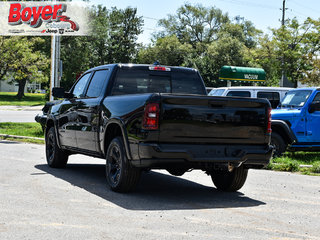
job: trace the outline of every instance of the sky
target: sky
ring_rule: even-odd
[[[281,24],[282,12],[280,9],[282,8],[283,0],[211,0],[191,0],[187,1],[183,0],[158,0],[154,1],[146,0],[91,0],[90,3],[96,5],[100,4],[110,8],[114,6],[118,8],[136,7],[138,15],[143,17],[144,23],[143,34],[139,36],[138,41],[147,44],[151,42],[151,34],[159,29],[157,23],[159,19],[166,18],[168,14],[175,14],[177,9],[185,3],[196,4],[201,4],[206,7],[215,7],[221,9],[224,13],[228,13],[230,19],[234,19],[237,16],[243,17],[253,23],[255,27],[261,30],[265,33],[270,33],[270,28],[278,28]],[[286,19],[296,17],[301,23],[308,17],[315,19],[320,19],[320,0],[286,0]]]

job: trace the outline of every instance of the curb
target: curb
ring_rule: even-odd
[[[33,137],[21,136],[12,135],[4,134],[0,134],[0,137],[9,138],[24,139],[28,139],[39,140],[43,140],[43,141],[46,139],[42,138]]]
[[[310,165],[299,165],[300,168],[311,168],[314,166]],[[273,163],[271,164],[278,165],[283,165],[280,163]]]

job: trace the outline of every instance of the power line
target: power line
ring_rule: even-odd
[[[260,8],[265,8],[263,9],[267,8],[271,9],[275,10],[273,9],[279,9],[270,5],[255,3],[246,1],[236,0],[219,0],[217,1],[227,2],[229,3],[243,6],[244,5],[249,7]]]
[[[310,17],[304,14],[299,12],[292,9],[290,9],[291,11],[297,14],[305,17]]]
[[[161,20],[159,19],[150,17],[144,16],[141,17],[143,18],[151,20],[157,21]]]
[[[314,12],[318,13],[320,11],[311,8],[302,4],[299,3],[293,0],[291,0],[292,3],[296,5],[305,9],[307,9]]]

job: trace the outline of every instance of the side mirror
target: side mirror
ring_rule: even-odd
[[[320,101],[316,101],[316,102],[311,103],[308,110],[310,114],[311,113],[312,113],[316,111],[320,111]]]
[[[52,88],[52,93],[53,97],[60,98],[72,98],[74,97],[72,93],[66,92],[65,92],[64,88],[60,87],[56,87]]]

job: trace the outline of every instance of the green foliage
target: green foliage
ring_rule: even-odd
[[[40,138],[44,137],[44,133],[43,132],[40,124],[36,123],[17,123],[7,122],[3,122],[1,123],[0,124],[0,133],[3,134],[13,135],[20,136],[36,137]]]
[[[272,159],[270,163],[266,168],[267,169],[279,171],[301,172],[305,174],[314,175],[320,173],[320,153],[310,152],[287,152],[281,157]],[[306,165],[307,167],[302,167],[304,166],[302,165]],[[311,165],[313,167],[308,167]]]
[[[320,161],[316,161],[318,162],[314,163],[311,169],[312,172],[315,173],[320,173]]]
[[[176,15],[169,15],[167,19],[163,19],[159,21],[159,25],[165,28],[164,30],[154,35],[155,37],[153,44],[143,49],[139,53],[139,62],[145,62],[150,63],[159,60],[161,64],[172,65],[179,65],[196,68],[199,70],[207,86],[217,87],[226,85],[226,83],[218,80],[220,68],[225,65],[244,66],[253,66],[248,50],[256,46],[256,37],[261,32],[254,28],[253,24],[247,20],[237,24],[231,22],[227,14],[222,13],[222,11],[213,7],[208,8],[198,5],[185,4],[178,9]]]
[[[24,94],[24,88],[27,81],[32,82],[36,81],[39,82],[48,82],[48,75],[44,73],[49,67],[49,62],[46,56],[42,52],[37,50],[37,47],[43,43],[44,39],[37,37],[21,37],[15,36],[13,37],[0,37],[1,53],[0,67],[2,68],[1,77],[0,81],[5,79],[12,83],[18,83],[19,87],[18,94],[17,93],[18,98],[22,98]]]
[[[227,14],[223,14],[221,10],[213,7],[209,8],[204,7],[199,4],[197,5],[185,4],[177,10],[176,15],[169,15],[167,19],[163,19],[159,21],[159,25],[166,29],[160,33],[160,36],[169,35],[176,35],[180,42],[184,43],[188,43],[195,47],[198,42],[205,43],[209,43],[217,39],[218,33],[222,26],[230,21]]]
[[[282,57],[284,61],[283,67],[288,78],[292,82],[296,84],[298,81],[305,80],[305,82],[308,82],[308,78],[304,78],[307,74],[313,67],[313,63],[316,58],[320,53],[320,40],[319,35],[320,27],[320,20],[316,21],[309,18],[303,23],[301,25],[295,18],[291,20],[286,25],[278,29],[273,29],[273,33],[275,44],[275,50],[277,54],[280,58],[278,64],[280,64]]]
[[[46,101],[45,98],[45,94],[26,93],[20,100],[17,96],[17,93],[13,92],[0,92],[0,105],[4,105],[21,106],[31,106],[44,105]]]
[[[140,46],[137,42],[138,35],[142,32],[142,28],[143,22],[142,18],[137,16],[137,9],[129,7],[125,9],[121,9],[113,8],[109,10],[105,7],[98,5],[97,7],[93,6],[90,12],[92,34],[90,36],[80,37],[62,37],[61,46],[61,58],[63,61],[64,67],[61,85],[67,89],[71,87],[79,75],[88,69],[95,66],[112,63],[120,62],[127,63],[135,60]]]
[[[177,37],[173,35],[174,36],[168,36],[161,38],[157,39],[154,46],[149,46],[146,48],[140,50],[138,56],[138,63],[149,63],[151,64],[157,60],[164,65],[179,66],[183,65],[187,58],[189,54],[193,51],[191,45],[186,43],[180,43]]]

